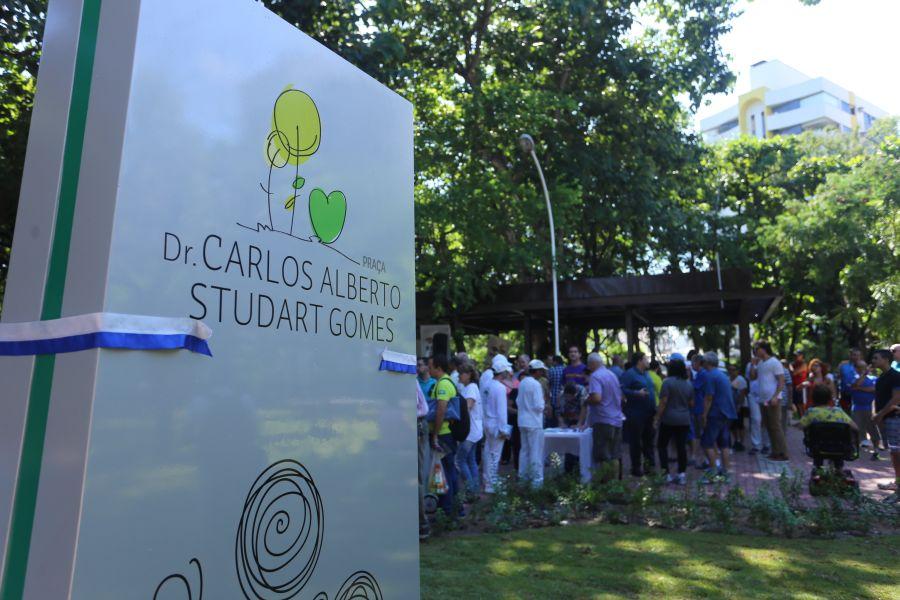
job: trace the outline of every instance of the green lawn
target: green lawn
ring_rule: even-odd
[[[579,524],[510,533],[434,538],[421,546],[421,582],[423,599],[448,599],[452,600],[526,598],[542,599],[607,598],[819,598],[823,599],[856,598],[900,599],[900,536],[827,540],[795,539],[671,531],[635,526],[585,525]]]

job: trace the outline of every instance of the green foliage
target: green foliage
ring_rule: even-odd
[[[602,3],[573,0],[548,2],[459,2],[406,4],[401,35],[407,65],[417,75],[399,88],[416,105],[416,179],[418,288],[434,290],[437,309],[448,313],[468,306],[500,284],[546,280],[549,269],[547,214],[532,160],[520,152],[516,141],[521,132],[533,134],[552,196],[561,274],[568,277],[647,271],[657,236],[665,235],[669,202],[700,154],[695,138],[684,132],[688,117],[676,97],[686,95],[695,105],[703,94],[726,89],[731,80],[717,42],[732,16],[731,2],[642,2],[618,1]]]
[[[801,523],[797,515],[783,499],[776,496],[768,488],[764,487],[758,490],[757,494],[749,498],[746,505],[748,512],[748,524],[753,528],[771,534],[784,535],[788,537],[793,537]]]
[[[715,528],[727,532],[732,532],[736,530],[736,523],[740,515],[740,508],[744,501],[745,497],[741,488],[736,486],[731,488],[722,496],[715,494],[708,496],[707,503],[710,517]]]
[[[750,497],[738,486],[696,484],[679,488],[666,487],[662,477],[650,477],[637,480],[618,480],[613,472],[596,474],[592,481],[583,484],[572,474],[550,472],[541,488],[535,489],[510,475],[497,484],[495,494],[474,504],[468,517],[453,521],[451,528],[441,516],[436,530],[479,530],[504,533],[525,528],[564,524],[570,521],[591,519],[615,524],[638,523],[670,529],[706,530],[730,532],[754,532],[787,537],[810,536],[834,536],[840,534],[867,535],[877,527],[895,528],[900,508],[873,501],[858,493],[846,493],[846,485],[835,489],[838,493],[815,498],[811,501],[803,496],[806,485],[804,477],[781,475],[776,487],[764,486]]]
[[[782,355],[804,342],[808,352],[830,360],[846,345],[869,346],[889,340],[900,328],[900,253],[897,240],[900,229],[900,148],[896,120],[882,119],[868,134],[836,133],[739,140],[707,149],[689,131],[689,112],[707,94],[726,91],[733,81],[719,43],[735,17],[735,0],[549,0],[454,0],[450,2],[262,0],[273,11],[413,102],[415,109],[415,179],[417,288],[434,291],[436,312],[447,317],[488,296],[500,284],[547,280],[549,269],[547,212],[532,161],[518,150],[517,138],[523,131],[534,135],[553,203],[562,278],[710,268],[718,252],[724,267],[750,267],[756,283],[784,288],[784,301],[762,333],[773,338]],[[0,296],[4,286],[38,62],[46,0],[8,0],[0,4],[0,123],[4,130],[0,150]],[[717,326],[689,331],[698,346],[727,350],[733,332]]]
[[[4,293],[25,152],[40,52],[46,0],[6,0],[0,4],[0,133],[0,228],[0,311]]]
[[[516,138],[526,130],[536,138],[553,199],[563,275],[594,275],[646,271],[652,260],[656,239],[667,236],[668,215],[678,219],[677,190],[686,184],[700,151],[695,137],[685,132],[689,117],[679,98],[696,107],[705,94],[725,91],[732,81],[718,39],[729,29],[735,0],[616,0],[601,3],[585,0],[523,0],[430,2],[389,0],[361,3],[352,1],[262,0],[273,11],[414,103],[416,136],[416,252],[419,289],[434,289],[439,312],[465,308],[503,282],[545,280],[550,266],[546,250],[549,232],[533,164],[519,153]],[[45,0],[10,0],[3,4],[5,64],[0,119],[9,126],[3,166],[14,171],[1,179],[11,200],[17,194]],[[2,221],[11,233],[14,201]]]
[[[830,362],[837,354],[835,345],[869,347],[876,342],[887,342],[900,326],[900,313],[896,301],[900,255],[898,248],[898,209],[900,205],[896,119],[882,119],[865,135],[832,131],[766,139],[744,138],[714,147],[709,162],[711,174],[707,193],[718,194],[718,205],[727,212],[716,223],[723,266],[739,266],[751,269],[759,285],[780,286],[786,294],[778,312],[762,332],[773,338],[783,356],[808,339],[814,347],[805,347],[809,356],[816,352]]]
[[[782,471],[779,477],[778,486],[780,492],[783,499],[790,508],[796,510],[802,508],[802,502],[801,497],[805,484],[803,477],[798,474],[793,476],[789,476],[786,471]]]

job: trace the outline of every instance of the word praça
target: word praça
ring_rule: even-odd
[[[226,287],[197,282],[191,286],[191,296],[197,306],[190,318],[200,320],[215,319],[220,323],[229,321],[241,326],[249,326],[315,334],[327,332],[336,337],[354,338],[389,343],[394,340],[393,318],[375,314],[326,307],[321,304],[297,300],[275,299],[265,294],[252,292],[244,292]]]
[[[293,255],[273,256],[272,251],[252,244],[241,245],[236,240],[229,247],[218,234],[207,235],[199,247],[184,244],[175,233],[164,232],[163,259],[168,262],[174,262],[195,267],[202,267],[211,272],[222,273],[303,290],[372,305],[399,309],[401,302],[400,287],[367,276],[326,266],[319,272],[311,261],[299,259]]]
[[[378,273],[382,273],[386,271],[386,267],[384,261],[367,256],[363,256],[362,261],[362,266],[378,272]]]

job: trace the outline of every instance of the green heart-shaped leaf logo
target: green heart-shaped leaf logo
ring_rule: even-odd
[[[340,191],[333,191],[326,196],[323,190],[316,188],[311,193],[309,199],[309,211],[311,223],[316,236],[325,244],[329,244],[333,242],[340,236],[345,222],[347,207],[345,195]]]

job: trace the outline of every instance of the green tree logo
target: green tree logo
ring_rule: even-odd
[[[269,165],[267,183],[263,188],[267,196],[269,219],[269,230],[276,231],[272,215],[275,193],[272,189],[272,176],[276,169],[294,168],[292,188],[281,204],[285,210],[291,212],[290,229],[286,233],[294,237],[294,218],[298,195],[305,183],[305,178],[300,175],[300,166],[316,153],[321,143],[322,131],[320,115],[313,99],[306,93],[288,86],[276,99],[272,115],[271,129],[266,142],[266,155]],[[308,208],[311,226],[320,243],[331,244],[340,236],[346,220],[347,204],[345,195],[340,191],[325,192],[317,187],[309,193]]]

